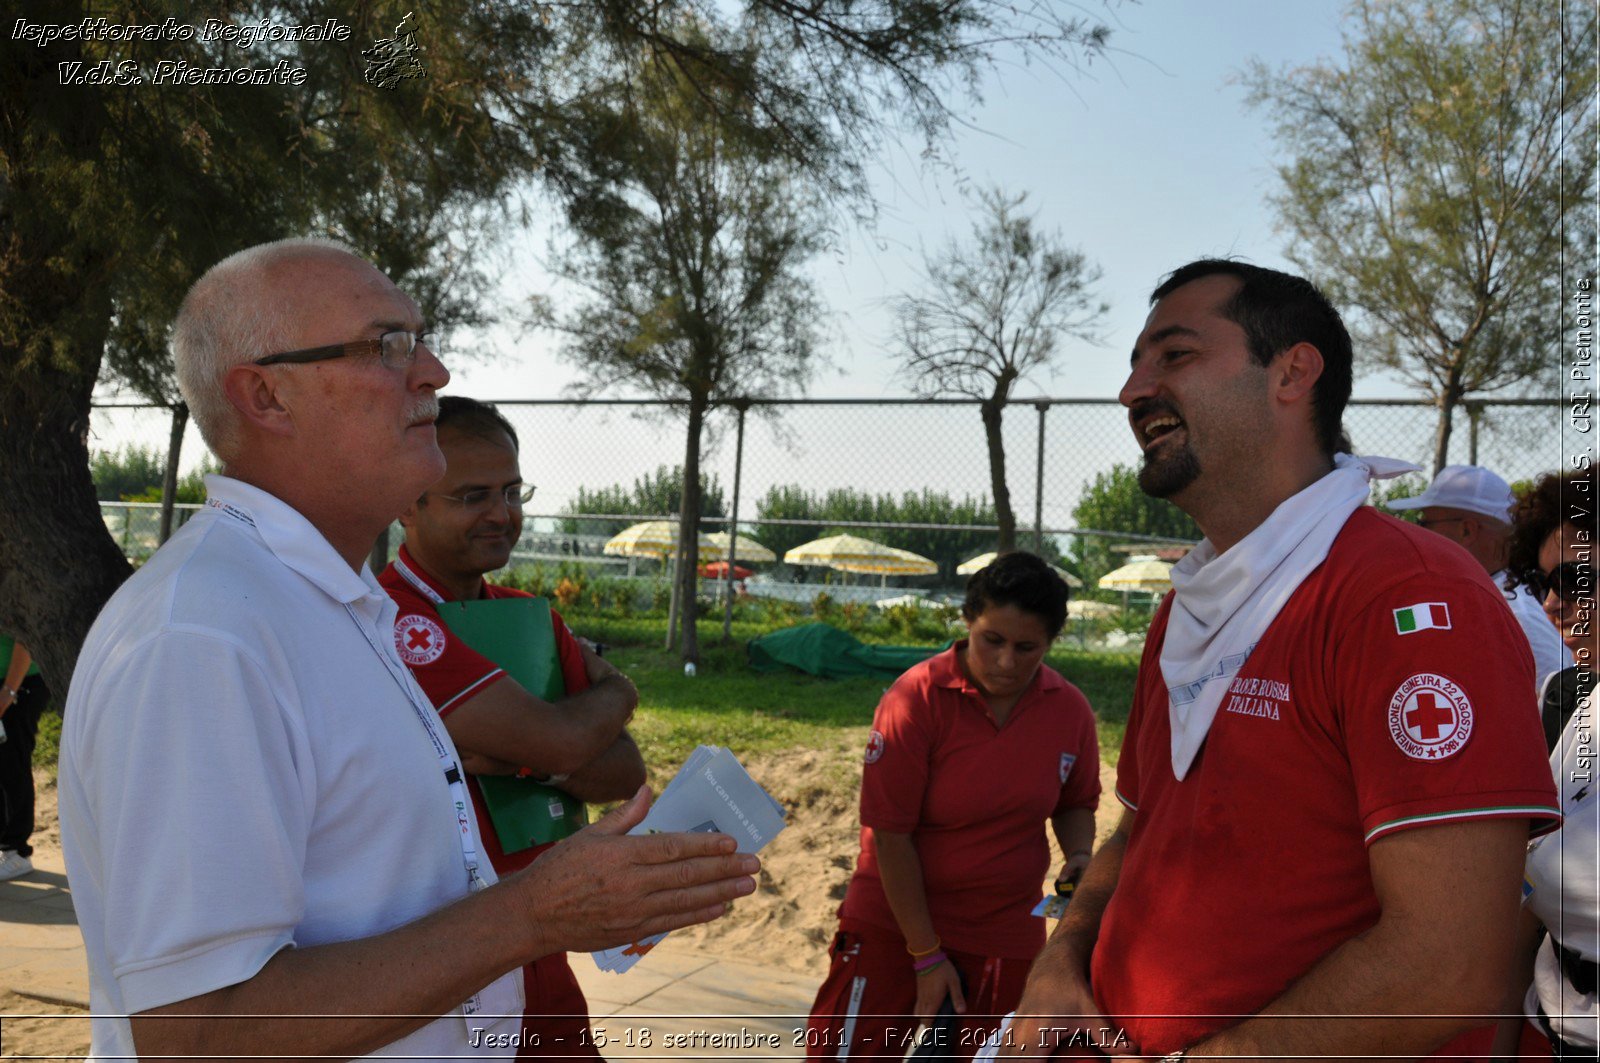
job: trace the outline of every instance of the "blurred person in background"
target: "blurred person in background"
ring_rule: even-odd
[[[930,1020],[948,999],[963,1037],[950,1033],[950,1058],[972,1056],[976,1031],[990,1031],[1019,1000],[1029,965],[1045,941],[1045,919],[1032,914],[1050,859],[1047,823],[1066,857],[1057,883],[1075,882],[1090,859],[1100,784],[1095,716],[1083,693],[1042,661],[1065,623],[1068,589],[1056,573],[1033,553],[1004,554],[969,579],[963,613],[969,636],[896,679],[877,707],[864,758],[860,852],[830,951],[831,969],[814,1002],[808,1029],[807,1056],[843,1059],[902,1058],[918,1022]]]
[[[4,731],[0,745],[0,882],[15,879],[32,871],[30,839],[34,829],[35,791],[32,770],[32,760],[39,719],[49,699],[49,693],[27,647],[0,632],[0,728]]]
[[[1554,1050],[1555,1058],[1595,1060],[1600,1042],[1600,1010],[1597,1006],[1597,962],[1600,956],[1600,787],[1596,783],[1596,693],[1600,648],[1595,625],[1596,473],[1592,466],[1585,470],[1542,477],[1518,506],[1510,558],[1512,578],[1541,598],[1546,614],[1574,656],[1574,666],[1548,680],[1543,696],[1546,724],[1557,728],[1550,761],[1564,818],[1561,828],[1529,846],[1523,890],[1523,952],[1514,977],[1512,1010],[1521,1010],[1528,1022],[1503,1023],[1497,1054],[1534,1053]]]
[[[1548,618],[1541,603],[1525,583],[1507,590],[1507,569],[1515,501],[1507,481],[1484,467],[1473,465],[1451,465],[1443,468],[1421,495],[1391,500],[1385,504],[1390,510],[1421,510],[1417,524],[1461,546],[1481,565],[1504,596],[1526,639],[1535,662],[1536,690],[1542,687],[1548,676],[1572,666],[1572,656]]]

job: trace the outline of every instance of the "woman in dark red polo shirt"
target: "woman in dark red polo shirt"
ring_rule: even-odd
[[[1065,622],[1068,588],[1053,569],[1031,553],[1007,553],[970,578],[963,610],[969,638],[903,674],[880,700],[864,758],[860,852],[831,949],[832,967],[815,1000],[807,1032],[808,1057],[854,1059],[904,1056],[920,1020],[930,1019],[948,998],[962,1019],[947,1035],[953,1056],[971,1057],[979,1034],[993,1029],[1020,998],[1027,971],[1045,939],[1045,920],[1032,914],[1050,861],[1047,822],[1067,856],[1059,880],[1074,880],[1089,860],[1100,785],[1094,714],[1082,693],[1042,661]]]

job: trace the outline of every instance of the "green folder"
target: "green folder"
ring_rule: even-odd
[[[477,652],[497,664],[530,693],[546,701],[557,701],[565,694],[550,605],[547,599],[515,597],[443,603],[437,607],[448,629]],[[479,775],[475,777],[502,849],[507,854],[565,838],[587,824],[587,813],[583,803],[563,791],[525,777]]]

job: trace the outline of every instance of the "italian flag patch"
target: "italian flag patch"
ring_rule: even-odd
[[[1394,610],[1394,617],[1397,633],[1402,635],[1432,629],[1451,629],[1451,623],[1447,605],[1442,602],[1425,602]]]

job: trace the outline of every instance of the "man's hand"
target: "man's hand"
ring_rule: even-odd
[[[1047,1058],[1058,1045],[1068,1042],[1075,1029],[1083,1028],[1091,1037],[1111,1025],[1099,1011],[1089,987],[1085,963],[1075,956],[1065,941],[1055,937],[1048,943],[1035,962],[1012,1021],[1008,1043],[999,1049],[997,1057]]]
[[[755,855],[735,853],[735,840],[721,833],[675,833],[626,837],[626,832],[642,820],[650,804],[650,791],[643,786],[634,797],[590,826],[556,845],[528,868],[504,881],[523,895],[526,916],[541,944],[537,956],[560,951],[592,951],[632,943],[650,935],[709,921],[724,915],[732,899],[753,893],[760,864]]]
[[[917,996],[914,1011],[915,1017],[922,1021],[931,1023],[947,996],[951,998],[957,1014],[964,1014],[967,1009],[958,974],[952,962],[947,960],[933,969],[918,975],[916,980]]]

